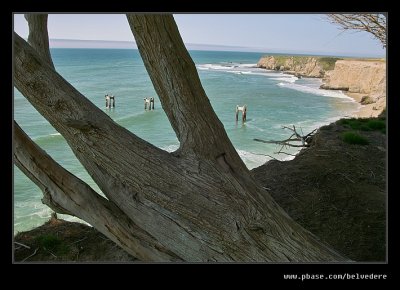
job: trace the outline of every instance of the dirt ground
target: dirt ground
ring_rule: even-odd
[[[368,139],[369,145],[358,145],[348,144],[342,141],[341,134],[349,129],[337,122],[320,129],[313,139],[311,147],[302,150],[294,160],[284,162],[273,160],[260,167],[253,169],[252,173],[259,182],[289,214],[293,219],[344,255],[356,261],[385,261],[386,251],[386,135],[379,131],[357,131],[358,134]],[[88,261],[103,262],[132,262],[137,260],[125,252],[96,230],[85,225],[52,218],[48,223],[31,231],[20,233],[15,236],[15,245],[14,258],[16,262],[32,262],[36,261],[59,262],[84,262]],[[17,244],[21,243],[29,247],[29,249]]]
[[[14,253],[14,261],[19,262],[88,262],[92,261],[99,262],[132,262],[137,260],[128,254],[114,243],[92,227],[79,223],[66,221],[52,218],[48,222],[41,226],[30,231],[19,233],[15,236],[14,243],[15,250]],[[21,243],[29,247],[29,249],[16,243]]]
[[[344,143],[341,138],[341,133],[350,130],[337,123],[333,123],[328,126],[322,127],[315,136],[311,147],[305,149],[293,160],[284,162],[273,160],[260,167],[256,168],[252,171],[255,177],[269,192],[278,203],[293,219],[337,250],[348,257],[356,261],[385,261],[386,251],[386,135],[379,131],[357,131],[371,143],[367,145],[357,145]]]

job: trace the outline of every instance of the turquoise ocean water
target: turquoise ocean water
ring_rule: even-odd
[[[270,159],[267,155],[272,155],[279,159],[286,159],[286,155],[274,155],[278,148],[274,145],[255,142],[253,138],[281,140],[290,136],[289,132],[281,127],[285,125],[295,125],[306,133],[322,125],[351,114],[359,109],[359,105],[339,91],[327,91],[318,89],[321,83],[320,79],[298,78],[278,72],[256,68],[256,64],[262,53],[209,51],[190,51],[204,88],[216,113],[220,119],[239,154],[250,169],[261,165]],[[52,49],[51,52],[57,71],[90,100],[118,123],[145,140],[167,151],[175,151],[178,147],[178,141],[162,108],[137,50],[117,49]],[[16,89],[14,99],[14,118],[31,138],[64,167],[91,185],[95,190],[100,191],[77,160],[63,138],[30,104]],[[41,203],[42,192],[14,165],[14,232],[27,230],[42,224],[49,218],[51,210]],[[248,105],[247,122],[235,122],[235,106],[244,104]],[[115,95],[117,106],[113,109],[106,109],[104,96],[108,93]],[[144,97],[155,97],[155,111],[145,111],[143,101]]]

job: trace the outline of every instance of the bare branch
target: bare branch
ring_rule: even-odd
[[[30,249],[30,247],[24,244],[14,241],[14,243],[20,246],[24,247],[28,249]]]
[[[328,14],[327,17],[330,22],[339,26],[343,30],[364,31],[369,33],[373,35],[373,37],[380,41],[385,48],[387,44],[386,33],[386,16],[383,14]]]
[[[28,259],[34,256],[35,254],[36,256],[37,250],[40,248],[36,248],[34,252],[32,252],[34,253],[30,255],[23,259],[21,262],[24,262]]]
[[[314,133],[317,129],[315,129],[309,133],[303,136],[298,133],[295,126],[294,124],[292,128],[285,126],[281,127],[284,129],[288,129],[294,133],[288,138],[283,140],[272,140],[252,139],[255,141],[264,143],[282,145],[281,149],[277,152],[280,153],[284,146],[285,147],[298,147],[300,148],[305,147],[309,147],[310,145],[311,140]],[[299,142],[303,143],[301,145],[297,144],[293,144],[293,142]],[[296,136],[296,139],[291,137]]]
[[[298,148],[302,148],[309,147],[312,139],[313,135],[317,129],[312,130],[311,132],[305,135],[300,135],[297,131],[295,125],[293,125],[293,128],[285,126],[281,127],[284,129],[288,129],[294,133],[288,138],[284,140],[272,140],[252,139],[255,141],[270,144],[274,144],[281,145],[281,148],[276,152],[273,153],[275,154],[283,154],[293,156],[297,156],[283,151],[281,151],[285,148],[293,147]],[[300,142],[303,144],[293,144],[293,142]],[[297,136],[294,139],[293,136]]]

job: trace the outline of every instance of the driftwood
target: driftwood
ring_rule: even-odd
[[[305,135],[300,135],[297,131],[295,126],[294,124],[292,128],[285,126],[281,127],[284,129],[287,129],[293,132],[291,136],[288,138],[284,140],[264,140],[255,138],[254,141],[271,144],[274,144],[281,145],[281,148],[276,152],[273,153],[277,154],[281,154],[294,155],[281,151],[285,148],[290,147],[296,147],[300,148],[309,147],[313,136],[317,129],[315,129],[309,133]],[[301,144],[297,144],[295,143],[300,143],[301,141]]]

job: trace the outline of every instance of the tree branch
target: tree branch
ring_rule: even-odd
[[[109,117],[77,91],[48,65],[22,38],[15,34],[14,54],[15,58],[14,78],[16,87],[49,122],[62,134],[77,157],[106,196],[136,224],[160,243],[159,249],[169,249],[171,254],[186,260],[199,261],[212,254],[214,250],[204,240],[214,241],[224,232],[229,233],[232,225],[221,218],[215,206],[225,201],[224,195],[215,195],[222,183],[226,183],[225,187],[232,191],[234,186],[240,187],[231,175],[221,175],[220,169],[215,162],[201,162],[195,157],[178,158],[142,140],[124,128],[113,122]],[[208,208],[204,213],[217,211],[212,215],[198,216],[198,207]],[[219,229],[210,231],[209,227],[204,230],[204,223],[207,219],[207,224]],[[197,185],[207,183],[207,190]],[[237,212],[238,203],[230,212]],[[192,230],[203,238],[193,235]],[[240,193],[246,193],[242,188]]]
[[[281,127],[284,129],[288,129],[294,133],[288,138],[283,140],[264,140],[255,138],[253,140],[258,142],[270,144],[276,144],[281,146],[281,148],[276,152],[273,153],[275,154],[284,154],[292,156],[297,156],[292,154],[282,151],[283,149],[288,147],[303,148],[309,147],[312,139],[313,135],[317,129],[312,130],[311,132],[303,136],[298,133],[295,126],[294,124],[292,128],[285,126]],[[293,142],[300,142],[303,144],[293,144]],[[293,136],[297,136],[294,139]]]
[[[148,183],[149,176],[153,172],[161,170],[172,173],[170,169],[171,165],[176,162],[174,157],[169,153],[158,148],[141,139],[117,124],[67,82],[39,57],[33,49],[19,36],[15,34],[15,66],[14,75],[15,85],[18,89],[43,116],[64,136],[74,153],[92,176],[94,180],[106,195],[115,191],[118,186],[125,188],[127,183],[138,192],[143,191],[143,185]],[[125,170],[137,173],[134,180],[127,180]],[[162,176],[153,176],[154,183],[166,183]],[[128,160],[132,160],[135,155],[135,163],[126,164]],[[114,164],[120,161],[121,165],[117,169]],[[117,183],[110,183],[111,180],[117,180]],[[170,182],[175,182],[172,177]]]
[[[36,183],[43,192],[44,197],[41,201],[57,212],[76,216],[86,221],[129,253],[143,260],[164,261],[172,261],[181,260],[177,256],[168,251],[150,235],[144,231],[134,223],[118,208],[111,202],[100,196],[88,185],[65,169],[56,162],[31,140],[23,131],[18,124],[14,122],[14,157],[15,163],[32,181]],[[122,240],[121,235],[127,237],[127,239]]]
[[[163,107],[180,142],[180,150],[182,154],[193,152],[198,155],[213,160],[224,154],[228,163],[236,163],[239,167],[246,168],[241,160],[228,137],[221,122],[216,115],[202,86],[195,66],[181,39],[178,29],[172,15],[127,14],[127,18],[133,33],[144,63]]]
[[[292,128],[283,125],[283,129],[287,129],[293,132],[293,133],[289,138],[282,140],[264,140],[255,138],[254,141],[265,143],[272,144],[282,145],[281,149],[276,153],[285,153],[281,151],[284,147],[296,147],[300,148],[309,147],[310,145],[311,139],[313,135],[317,129],[312,130],[311,132],[303,136],[298,133],[294,124]],[[293,144],[292,142],[299,142],[303,143],[301,145],[297,144]],[[296,139],[291,137],[296,136]]]
[[[381,14],[328,14],[327,16],[330,22],[339,26],[341,29],[346,30],[364,31],[371,34],[382,43],[383,47],[386,47],[387,42],[386,37],[386,19],[385,15]]]
[[[25,18],[28,22],[29,30],[28,42],[36,51],[40,56],[44,59],[54,68],[54,64],[53,64],[49,48],[49,40],[48,35],[47,24],[48,14],[24,14]]]
[[[322,244],[292,220],[254,180],[228,139],[222,125],[215,115],[201,87],[197,87],[198,77],[194,65],[183,55],[180,59],[177,54],[185,54],[184,48],[172,16],[148,16],[137,16],[142,22],[134,30],[143,37],[138,42],[146,66],[151,66],[150,74],[153,82],[159,85],[160,97],[170,119],[175,119],[174,127],[180,136],[182,156],[176,157],[149,144],[113,122],[109,117],[77,91],[48,65],[23,39],[16,35],[14,49],[15,63],[14,75],[15,85],[33,105],[65,138],[75,154],[110,201],[103,206],[110,206],[110,214],[118,217],[107,216],[103,218],[104,208],[100,208],[103,198],[96,202],[84,198],[90,194],[80,195],[69,176],[55,177],[55,186],[48,190],[53,202],[71,213],[76,213],[76,207],[92,203],[99,212],[97,228],[104,227],[126,245],[135,235],[144,235],[136,241],[146,241],[128,248],[141,247],[156,259],[165,254],[170,259],[193,261],[299,261],[344,260],[341,256]],[[53,178],[52,172],[57,172],[47,159],[39,164],[27,154],[19,163],[36,167]],[[66,180],[67,185],[66,206],[55,192]],[[119,221],[129,228],[139,227],[131,236],[114,224]],[[154,244],[151,236],[160,243]],[[175,42],[180,43],[174,49]]]

